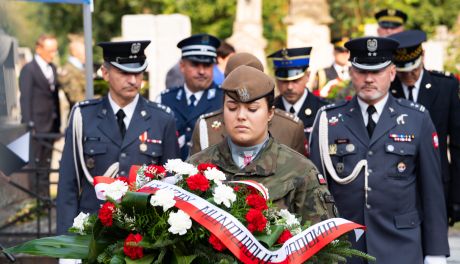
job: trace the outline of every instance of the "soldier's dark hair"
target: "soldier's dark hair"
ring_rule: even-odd
[[[222,41],[219,47],[216,51],[218,57],[222,58],[226,58],[228,56],[232,53],[235,53],[235,50],[233,46],[224,41]]]

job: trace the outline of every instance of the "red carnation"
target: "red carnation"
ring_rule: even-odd
[[[220,240],[220,239],[213,234],[211,234],[208,240],[208,241],[213,247],[215,249],[218,251],[222,252],[223,251],[227,248],[226,247]]]
[[[286,242],[286,241],[292,237],[292,235],[290,231],[286,229],[286,230],[283,231],[277,241],[278,244],[282,244]]]
[[[166,171],[164,167],[163,166],[155,165],[150,165],[145,169],[144,174],[145,176],[152,179],[159,178],[164,178],[166,174]]]
[[[139,234],[129,234],[124,243],[123,251],[125,255],[134,260],[134,259],[138,259],[143,257],[143,249],[141,246],[137,246],[138,243],[141,242],[143,237]]]
[[[205,191],[209,189],[210,185],[209,181],[204,175],[200,174],[196,174],[191,176],[186,179],[187,184],[190,190],[194,191],[195,190]]]
[[[107,202],[103,204],[99,211],[98,216],[101,222],[104,226],[112,226],[113,222],[113,214],[115,210],[115,206],[114,204],[110,202]]]
[[[252,209],[250,209],[246,215],[246,219],[248,223],[248,227],[249,231],[253,232],[256,231],[262,232],[266,226],[267,222],[267,220],[260,210]]]
[[[239,185],[235,185],[233,188],[234,191],[237,192],[239,191],[241,187]]]
[[[129,184],[128,181],[128,179],[126,177],[122,176],[118,177],[114,180],[116,180],[121,181],[126,183]]]
[[[215,168],[217,168],[217,166],[211,163],[202,163],[197,166],[197,169],[202,173],[208,169]]]
[[[268,207],[265,199],[261,196],[257,194],[251,194],[246,197],[246,201],[249,206],[257,210],[263,211],[264,210],[268,209]]]

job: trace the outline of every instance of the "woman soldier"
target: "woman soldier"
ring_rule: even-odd
[[[286,209],[301,216],[303,222],[308,221],[315,223],[334,216],[333,212],[327,208],[334,208],[333,199],[328,190],[324,178],[319,174],[313,163],[302,155],[284,145],[279,144],[268,134],[268,124],[274,114],[274,83],[271,78],[262,72],[252,67],[241,65],[228,75],[222,85],[225,94],[223,110],[224,124],[228,137],[220,143],[210,147],[190,157],[188,161],[193,164],[206,163],[213,163],[226,174],[228,180],[254,180],[263,184],[269,191],[270,199],[281,209]]]

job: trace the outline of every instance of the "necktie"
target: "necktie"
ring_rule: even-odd
[[[295,110],[293,106],[291,106],[290,111],[289,109],[290,113],[295,114]]]
[[[123,120],[126,115],[122,109],[120,109],[116,114],[117,118],[117,122],[123,139],[126,133],[126,128],[125,124]]]
[[[243,160],[244,166],[247,166],[252,160],[252,155],[244,155]]]
[[[190,105],[189,103],[188,108],[189,112],[192,112],[195,106],[195,103],[196,99],[195,95],[192,94],[189,98],[190,102]]]
[[[408,86],[409,95],[408,96],[408,100],[413,101],[414,101],[413,96],[413,89],[416,87],[412,85],[410,86]]]
[[[376,124],[372,118],[372,116],[376,111],[375,107],[373,105],[369,105],[367,109],[368,117],[368,121],[367,128],[366,126],[369,136],[369,138],[371,138],[374,130],[376,126]]]

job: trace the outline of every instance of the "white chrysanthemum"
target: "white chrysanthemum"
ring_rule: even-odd
[[[287,210],[285,209],[281,209],[278,214],[279,214],[280,217],[282,217],[288,226],[300,225],[300,223],[296,217]]]
[[[223,185],[218,185],[214,190],[213,194],[214,200],[217,204],[221,204],[223,203],[226,207],[230,208],[232,203],[236,201],[236,194],[235,194],[233,189],[230,187],[226,185],[222,184]]]
[[[168,230],[170,233],[175,234],[183,235],[187,233],[187,230],[191,228],[192,224],[192,222],[189,215],[184,212],[184,211],[180,210],[179,209],[177,213],[171,213],[169,216],[168,220],[168,224],[170,224],[170,228]]]
[[[170,208],[174,206],[176,202],[174,199],[174,193],[172,190],[166,189],[160,189],[151,197],[150,202],[152,206],[161,206],[163,207],[163,211],[167,211]]]
[[[88,213],[86,213],[80,212],[78,216],[74,218],[73,225],[72,227],[78,230],[79,233],[83,235],[84,233],[84,228],[86,223],[88,219],[90,214]]]
[[[105,197],[109,197],[114,200],[117,201],[121,201],[121,199],[125,194],[128,190],[128,185],[127,183],[122,181],[117,180],[112,183],[108,185],[107,185],[106,189],[104,193]]]
[[[205,176],[208,180],[213,181],[218,184],[226,180],[226,177],[224,173],[216,168],[208,168],[204,173]]]
[[[167,161],[167,162],[164,166],[166,170],[172,173],[184,175],[193,175],[198,173],[198,171],[196,167],[191,164],[181,161],[183,160],[177,159],[171,159]]]

